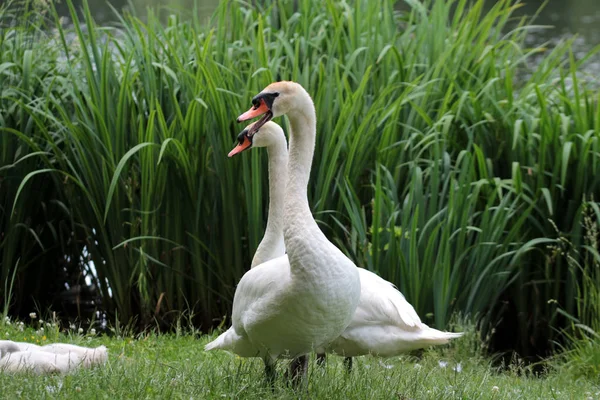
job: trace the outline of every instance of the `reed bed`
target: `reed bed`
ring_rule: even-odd
[[[0,303],[16,312],[30,312],[33,297],[44,307],[50,307],[62,281],[72,285],[91,278],[111,319],[140,325],[173,323],[183,309],[190,311],[197,326],[207,331],[229,314],[235,285],[247,268],[264,231],[267,202],[266,155],[255,151],[230,160],[226,156],[242,126],[234,118],[249,107],[251,97],[273,80],[295,80],[309,90],[316,104],[319,131],[308,197],[314,213],[326,235],[360,265],[395,283],[427,323],[446,330],[457,312],[479,321],[483,335],[491,335],[501,320],[511,322],[510,346],[525,355],[547,352],[560,329],[570,326],[565,314],[591,325],[595,315],[587,297],[578,295],[597,273],[598,245],[593,239],[600,219],[600,107],[594,85],[578,74],[588,58],[575,59],[568,40],[551,49],[525,45],[533,20],[515,17],[520,1],[500,0],[490,7],[482,0],[409,0],[409,12],[396,11],[394,2],[281,0],[255,5],[239,1],[223,1],[208,24],[172,15],[163,23],[151,9],[144,20],[125,14],[116,27],[97,26],[87,6],[79,11],[68,1],[72,24],[65,24],[52,7],[28,2],[28,18],[12,15],[10,5],[3,8],[0,40],[0,278],[4,291]]]

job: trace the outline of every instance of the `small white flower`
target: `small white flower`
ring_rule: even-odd
[[[499,387],[497,386],[493,386],[492,389],[493,392],[497,392],[499,391]]]
[[[392,369],[393,367],[392,365],[384,363],[381,361],[379,361],[379,365],[387,369]]]
[[[43,324],[44,322],[41,318],[39,321],[40,324]]]
[[[29,314],[30,318],[35,319],[37,318],[37,314],[34,312],[32,312]]]
[[[69,327],[71,330],[75,330],[76,328],[77,327],[73,324],[70,324]]]
[[[421,365],[417,363],[417,364],[414,365],[414,369],[420,370],[422,367]]]
[[[78,331],[79,334],[82,334],[84,330],[82,329],[84,328],[79,328]]]
[[[461,363],[458,363],[454,368],[453,366],[453,370],[459,373],[462,371],[462,367]]]
[[[11,336],[10,335],[9,332],[6,332],[5,335],[7,337]]]
[[[438,360],[438,364],[440,368],[446,368],[446,367],[448,363],[445,361],[440,360],[439,362]]]
[[[93,327],[90,331],[91,335],[95,335],[96,333],[96,331]]]

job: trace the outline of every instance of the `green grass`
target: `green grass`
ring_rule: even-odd
[[[600,391],[599,383],[584,379],[577,379],[552,368],[541,378],[533,377],[526,368],[514,364],[504,373],[492,368],[487,361],[477,355],[478,344],[472,331],[453,345],[430,349],[419,355],[379,359],[368,357],[355,358],[354,369],[350,378],[346,373],[339,357],[329,357],[325,369],[317,367],[312,357],[309,369],[309,396],[286,387],[281,377],[277,382],[274,393],[264,385],[262,360],[258,359],[243,359],[224,352],[205,353],[202,348],[213,336],[200,336],[190,333],[162,335],[153,333],[130,335],[122,332],[113,338],[92,336],[88,334],[46,332],[46,340],[31,327],[22,332],[13,325],[4,327],[0,322],[0,333],[10,340],[42,342],[62,341],[87,346],[107,345],[109,352],[109,361],[105,367],[91,370],[82,370],[67,376],[0,375],[3,398],[51,399],[55,398],[184,399],[195,398],[276,399],[299,398],[326,399],[535,399],[578,399],[597,398]],[[280,362],[279,373],[283,372],[284,362]],[[443,368],[440,362],[447,362]]]

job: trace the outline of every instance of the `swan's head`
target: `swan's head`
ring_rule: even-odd
[[[7,354],[16,352],[20,351],[20,347],[15,343],[11,341],[7,340],[0,340],[0,358],[4,357]]]
[[[309,95],[301,85],[295,82],[287,81],[283,81],[270,84],[252,99],[252,108],[238,117],[237,121],[242,122],[256,117],[263,116],[253,125],[253,129],[249,131],[249,136],[253,135],[267,122],[276,117],[286,114],[314,112],[314,106]]]
[[[227,157],[231,157],[253,147],[268,147],[277,145],[281,145],[285,146],[286,141],[283,129],[277,124],[271,121],[268,121],[258,128],[254,127],[260,122],[256,122],[249,125],[239,134],[237,139],[238,143],[235,148],[230,151]],[[252,135],[251,132],[255,132]]]

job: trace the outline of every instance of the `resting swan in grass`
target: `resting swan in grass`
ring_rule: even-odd
[[[284,197],[283,226],[284,241],[288,256],[282,256],[263,263],[249,270],[240,281],[234,296],[231,328],[205,347],[206,350],[218,349],[229,350],[243,357],[260,357],[264,360],[267,377],[272,382],[275,376],[274,363],[278,357],[298,357],[303,356],[335,340],[349,324],[358,304],[360,293],[360,278],[355,265],[340,250],[327,240],[312,216],[307,199],[307,187],[315,144],[316,122],[314,106],[308,93],[299,85],[288,83],[274,83],[252,100],[256,107],[239,117],[238,122],[261,114],[260,104],[268,104],[268,115],[273,116],[288,114],[291,124],[288,177]],[[304,378],[306,357],[301,357],[298,371]],[[266,121],[260,121],[254,125],[257,130]],[[255,133],[254,129],[248,132],[249,138]]]
[[[8,353],[0,359],[0,372],[31,372],[35,374],[60,373],[67,373],[76,369],[82,364],[83,360],[81,355],[73,353],[69,354],[58,354],[42,351],[18,351]]]
[[[15,371],[23,369],[33,369],[35,373],[52,372],[67,372],[79,366],[87,367],[104,364],[108,358],[108,352],[105,346],[101,346],[94,348],[90,348],[68,344],[58,343],[41,346],[32,343],[22,342],[15,342],[8,340],[0,340],[0,371],[3,370]]]
[[[346,356],[346,365],[351,368],[352,357],[370,354],[383,357],[394,356],[412,350],[432,345],[446,344],[451,339],[462,336],[462,333],[451,333],[435,330],[422,323],[414,309],[392,283],[365,269],[358,268],[361,284],[361,295],[359,304],[351,322],[342,335],[319,351]],[[281,221],[273,221],[272,218],[281,218],[283,207],[282,199],[279,195],[284,189],[284,183],[280,177],[287,175],[287,150],[285,137],[281,128],[272,122],[267,122],[251,137],[248,133],[256,129],[254,124],[242,132],[238,137],[239,144],[229,153],[232,156],[252,147],[267,147],[269,162],[269,218],[264,238],[256,252],[255,259],[259,258],[258,262],[264,262],[269,260],[268,256],[275,257],[286,250],[278,246],[283,236]]]

